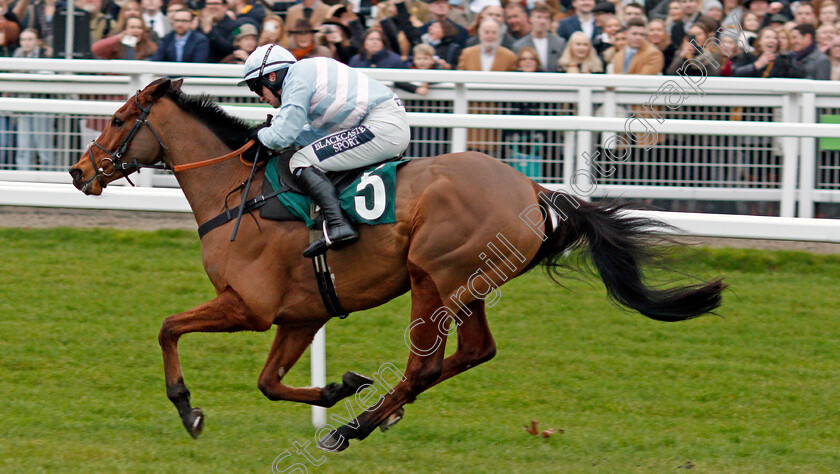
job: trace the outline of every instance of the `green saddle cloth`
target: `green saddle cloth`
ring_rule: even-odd
[[[343,209],[354,222],[368,225],[387,224],[395,222],[395,209],[396,175],[397,167],[409,160],[400,160],[387,162],[367,168],[353,181],[347,186],[339,190],[339,198]],[[309,228],[314,228],[316,223],[310,216],[310,209],[312,201],[308,196],[291,191],[287,191],[280,194],[276,197],[289,212],[306,223]],[[266,163],[265,177],[275,191],[281,188],[281,179],[277,169],[278,165],[287,167],[288,163],[279,163],[279,157],[274,157]]]

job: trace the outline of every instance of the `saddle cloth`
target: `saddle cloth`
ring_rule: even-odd
[[[353,222],[371,225],[395,223],[395,213],[396,172],[398,167],[409,160],[395,159],[366,168],[362,168],[335,173],[325,173],[336,188],[342,207]],[[286,188],[260,208],[260,217],[273,220],[295,220],[304,221],[309,228],[320,228],[322,218],[319,212],[317,219],[310,218],[311,199],[299,189],[289,169],[289,163],[292,153],[283,153],[272,158],[266,163],[264,180],[262,186],[262,195],[268,195]]]

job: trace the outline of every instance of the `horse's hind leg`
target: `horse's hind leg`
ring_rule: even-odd
[[[306,348],[310,345],[315,334],[324,322],[315,325],[292,327],[278,325],[277,332],[269,354],[268,359],[260,376],[258,385],[263,394],[271,400],[283,400],[292,401],[327,407],[333,406],[336,402],[353,394],[364,385],[373,384],[373,380],[352,372],[346,372],[342,378],[342,383],[332,383],[322,388],[317,387],[301,388],[291,387],[282,383],[283,378],[297,361]]]
[[[318,442],[319,448],[330,451],[340,451],[348,447],[350,438],[363,439],[403,405],[412,401],[437,380],[441,376],[447,335],[441,328],[442,324],[435,314],[443,305],[437,289],[430,276],[423,270],[409,262],[409,274],[411,278],[411,293],[412,303],[409,341],[411,349],[405,373],[402,379],[381,402],[377,402],[377,408],[364,412],[352,422],[333,430]]]
[[[459,311],[458,315],[460,323],[457,327],[458,335],[458,347],[455,353],[444,359],[440,377],[431,384],[426,390],[446,380],[493,358],[496,352],[496,346],[487,321],[485,311],[485,305],[483,300],[476,300],[466,304],[469,314],[463,310]],[[399,407],[379,426],[384,431],[397,423],[403,417]]]
[[[186,429],[194,438],[199,435],[203,427],[204,416],[200,409],[190,407],[190,393],[184,382],[177,349],[178,340],[184,334],[194,332],[233,332],[247,330],[264,331],[270,328],[272,323],[254,315],[234,290],[227,288],[214,299],[191,310],[171,316],[163,322],[159,336],[159,342],[162,348],[167,392],[168,397],[176,407]]]

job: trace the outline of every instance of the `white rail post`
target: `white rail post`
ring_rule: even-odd
[[[799,166],[799,137],[782,137],[783,153],[780,210],[780,217],[795,217],[796,203],[796,195],[797,173]],[[782,116],[782,121],[786,123],[794,123],[798,121],[797,99],[797,95],[792,93],[783,95]]]
[[[800,187],[799,194],[799,217],[809,218],[813,217],[814,211],[813,193],[815,184],[816,162],[816,142],[815,138],[806,138],[800,138],[800,156],[801,154],[799,183]],[[803,93],[801,96],[801,123],[816,123],[816,98],[814,93]]]
[[[326,384],[326,353],[325,326],[323,326],[316,334],[310,347],[311,363],[311,385],[314,387],[324,387]],[[326,425],[327,421],[327,410],[323,407],[312,405],[312,422],[314,427],[320,428]]]
[[[464,114],[468,113],[468,106],[466,90],[466,84],[462,83],[455,83],[455,92],[453,100],[453,112],[457,114]],[[453,153],[466,151],[467,133],[467,129],[462,127],[452,128],[451,137],[451,147],[450,152]]]
[[[591,149],[593,132],[586,130],[577,131],[577,137],[575,163],[575,171],[574,175],[569,177],[569,183],[572,191],[578,198],[589,201],[589,197],[597,184],[592,176],[591,167],[586,157],[591,158],[593,151]],[[581,87],[579,90],[578,101],[578,117],[591,117],[593,114],[593,98],[592,89],[587,87]],[[590,192],[584,195],[577,191]]]

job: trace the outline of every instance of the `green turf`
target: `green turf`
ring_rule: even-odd
[[[571,280],[563,290],[536,271],[502,287],[502,299],[488,314],[499,347],[497,358],[421,395],[400,424],[387,433],[376,433],[342,453],[327,455],[317,468],[296,454],[280,463],[281,469],[302,461],[311,472],[665,472],[693,468],[693,472],[840,472],[840,378],[838,297],[840,257],[789,252],[689,249],[675,256],[678,269],[708,277],[723,274],[730,285],[720,317],[713,316],[676,324],[659,323],[617,309],[605,299],[603,285],[590,278]],[[182,365],[194,402],[208,414],[204,433],[198,441],[189,438],[165,394],[157,335],[162,318],[210,299],[213,291],[201,268],[199,246],[194,233],[59,229],[55,230],[0,230],[3,270],[0,275],[0,472],[269,472],[276,456],[314,438],[309,406],[266,400],[255,385],[274,333],[186,335],[181,342]],[[402,368],[408,352],[402,337],[408,320],[408,299],[403,297],[384,306],[328,324],[328,369],[331,382],[348,369],[370,374],[388,361]],[[532,419],[563,432],[546,439],[529,436],[522,427]],[[308,385],[308,352],[285,380],[294,385]],[[330,410],[331,415],[346,416],[344,405]],[[310,452],[319,459],[323,454],[310,445]]]

